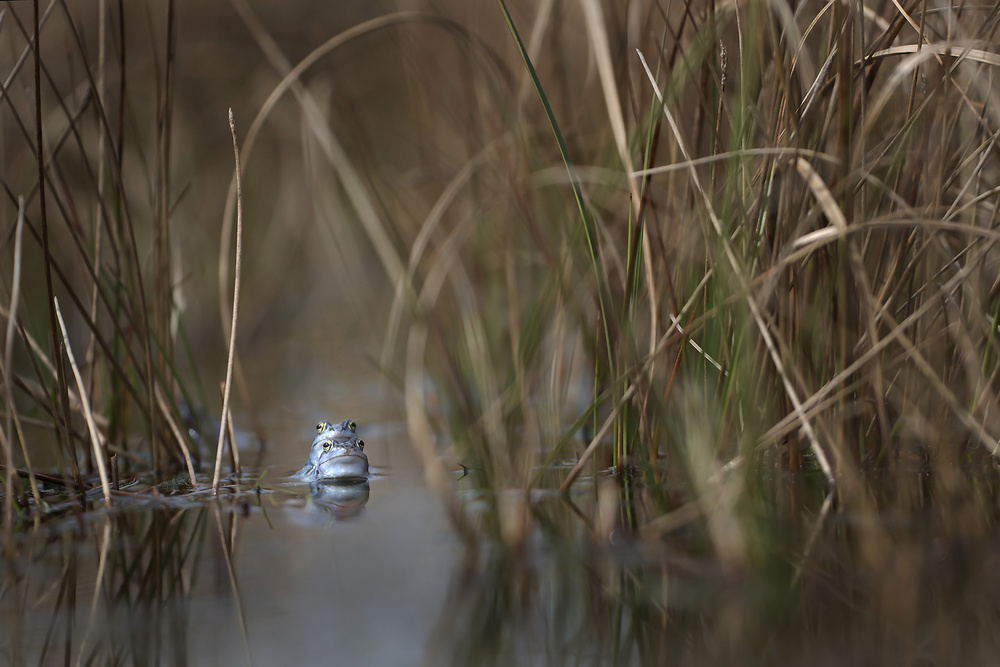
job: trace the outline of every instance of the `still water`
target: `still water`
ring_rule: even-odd
[[[150,663],[179,664],[245,664],[277,664],[281,661],[329,660],[335,654],[339,664],[418,664],[439,612],[458,551],[438,502],[425,490],[420,472],[401,456],[396,466],[385,465],[375,438],[368,436],[373,463],[379,471],[370,484],[334,489],[335,495],[315,498],[307,485],[282,483],[280,474],[293,471],[299,462],[291,460],[268,467],[260,494],[248,490],[262,470],[247,471],[248,485],[234,485],[217,501],[202,493],[150,501],[118,497],[114,513],[96,510],[79,521],[70,515],[18,536],[17,556],[9,563],[0,601],[4,627],[2,654],[10,664],[61,664],[71,655],[70,664]]]
[[[4,664],[242,665],[309,664],[421,665],[736,664],[991,664],[1000,645],[1000,543],[995,538],[948,540],[933,516],[887,519],[880,526],[866,526],[861,519],[830,515],[810,521],[769,519],[768,552],[740,572],[724,568],[683,531],[670,540],[591,539],[557,495],[534,497],[535,527],[517,553],[490,543],[464,544],[453,531],[414,465],[387,466],[354,498],[315,499],[307,487],[274,484],[260,492],[227,493],[217,501],[200,496],[120,503],[112,515],[97,509],[80,521],[70,517],[18,535],[17,556],[6,562],[0,605],[4,630],[0,653]],[[858,535],[889,525],[886,541],[857,541]]]
[[[471,539],[453,530],[440,500],[428,490],[410,448],[398,405],[360,358],[337,362],[347,382],[329,382],[306,343],[249,367],[248,376],[267,408],[256,415],[268,438],[262,449],[246,410],[236,415],[246,470],[217,500],[204,492],[172,495],[169,483],[155,499],[146,494],[118,497],[113,513],[97,508],[79,518],[71,513],[15,534],[13,553],[4,553],[0,606],[0,663],[14,665],[221,665],[330,664],[334,665],[877,664],[993,664],[1000,645],[1000,545],[992,480],[960,477],[950,497],[919,471],[892,487],[894,498],[876,503],[895,510],[845,511],[807,479],[752,476],[755,503],[741,509],[749,558],[728,564],[715,554],[698,522],[684,518],[684,507],[650,530],[628,535],[615,521],[600,523],[633,490],[605,473],[579,482],[569,497],[546,491],[490,497],[455,465],[453,476],[462,510],[472,523],[489,526],[491,509],[506,504],[526,510],[522,536],[513,541]],[[367,485],[316,490],[287,479],[304,461],[318,419],[356,419],[375,473]],[[290,367],[296,382],[281,376]]]

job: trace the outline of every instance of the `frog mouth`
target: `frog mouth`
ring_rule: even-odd
[[[316,467],[320,468],[334,461],[341,459],[348,459],[367,460],[365,456],[355,448],[347,447],[341,447],[323,455],[320,459]]]
[[[368,471],[368,462],[366,457],[359,451],[353,448],[341,447],[323,456],[317,464],[313,472],[320,479],[358,479],[367,477]]]

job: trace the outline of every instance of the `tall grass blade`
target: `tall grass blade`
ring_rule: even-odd
[[[659,330],[659,304],[658,287],[653,276],[652,251],[648,235],[644,233],[643,197],[640,191],[637,173],[633,165],[626,129],[621,100],[617,88],[609,43],[607,24],[598,0],[583,0],[582,6],[597,65],[615,145],[624,171],[631,199],[629,210],[635,215],[630,217],[629,242],[636,238],[641,246],[649,308],[650,346],[654,345],[655,332]],[[639,262],[639,248],[630,246],[626,276],[635,276],[632,281],[625,280],[626,295],[621,314],[623,319],[628,317],[638,291],[638,272],[634,269]],[[634,218],[636,229],[630,228]]]
[[[598,299],[608,362],[608,370],[613,374],[615,366],[612,349],[613,343],[610,327],[610,301],[601,268],[596,229],[561,131],[543,87],[524,44],[521,39],[504,0],[497,0],[506,24],[538,96],[555,139],[568,176],[581,219],[598,292]]]

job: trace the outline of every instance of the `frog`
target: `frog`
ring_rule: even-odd
[[[354,482],[367,480],[369,473],[369,465],[367,456],[364,452],[364,441],[357,436],[357,424],[352,420],[347,419],[335,424],[325,420],[319,422],[316,426],[316,435],[311,446],[309,456],[305,464],[293,477],[313,482]]]

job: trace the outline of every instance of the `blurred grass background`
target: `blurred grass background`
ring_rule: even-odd
[[[40,90],[54,292],[64,306],[100,431],[92,449],[71,378],[47,374],[42,358],[62,358],[45,284],[35,150],[31,2],[5,5],[0,47],[4,282],[12,296],[18,194],[27,196],[18,323],[3,370],[11,382],[6,425],[8,516],[30,504],[11,469],[31,470],[25,454],[81,489],[95,468],[89,452],[132,451],[134,468],[164,474],[182,466],[187,437],[175,429],[183,399],[217,411],[213,387],[221,375],[232,275],[232,156],[224,118],[232,106],[244,152],[245,268],[237,351],[244,357],[268,354],[275,341],[307,329],[324,332],[328,350],[349,337],[368,337],[372,365],[400,390],[415,451],[458,527],[518,546],[537,520],[528,490],[571,488],[580,474],[592,492],[582,514],[598,536],[616,528],[656,537],[695,523],[721,561],[738,568],[756,554],[754,512],[789,497],[818,510],[826,496],[853,512],[978,505],[984,523],[995,507],[998,357],[997,158],[995,8],[883,3],[468,3],[260,4],[236,0],[228,3],[54,4],[42,7]],[[462,508],[449,473],[460,464],[472,472],[465,484],[485,494],[486,514]]]

